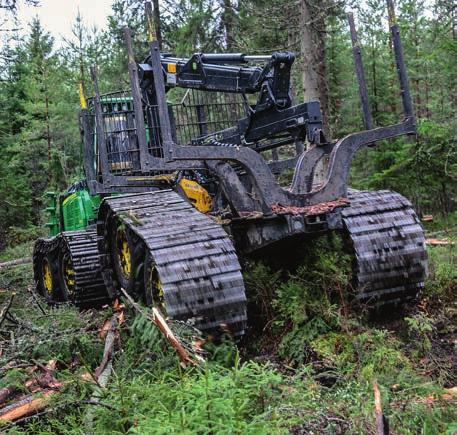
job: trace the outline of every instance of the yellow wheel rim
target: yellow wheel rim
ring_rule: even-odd
[[[117,253],[118,258],[121,269],[125,277],[129,278],[131,273],[131,254],[126,232],[123,227],[118,227],[116,235]]]
[[[43,282],[46,292],[50,295],[52,295],[53,291],[53,283],[52,276],[51,267],[48,261],[49,260],[43,260],[42,270],[43,274]]]
[[[72,294],[74,293],[75,279],[75,274],[71,258],[69,255],[65,255],[63,263],[63,272],[64,276],[65,284],[69,293]]]
[[[161,311],[165,313],[165,295],[163,286],[158,273],[157,269],[155,265],[153,265],[150,271],[148,283],[151,289],[152,294],[153,304],[157,306]]]

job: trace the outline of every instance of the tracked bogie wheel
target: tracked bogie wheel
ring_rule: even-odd
[[[106,198],[100,207],[98,227],[100,258],[103,277],[110,293],[116,295],[123,283],[128,284],[127,290],[135,296],[141,295],[147,303],[158,307],[170,318],[189,321],[202,331],[211,332],[229,329],[234,336],[242,335],[246,327],[246,299],[240,265],[232,242],[223,229],[209,217],[197,211],[174,191],[163,190],[148,193]],[[125,267],[122,259],[123,241],[128,243],[131,263],[130,267],[132,282],[124,280]],[[114,237],[120,227],[126,233],[126,237]]]
[[[112,214],[109,219],[105,228],[103,240],[101,242],[105,248],[112,253],[112,265],[114,269],[115,285],[116,289],[122,287],[130,294],[136,297],[140,296],[142,292],[142,281],[145,251],[144,246],[137,234],[119,217]],[[109,284],[110,294],[114,297],[116,293]]]
[[[58,266],[58,261],[59,237],[53,237],[51,238],[40,238],[35,243],[33,253],[33,266],[34,278],[37,292],[45,298],[50,303],[57,302],[62,300],[62,294],[60,286]]]
[[[413,299],[423,287],[428,271],[428,267],[424,233],[418,218],[409,201],[398,193],[386,191],[352,191],[347,195],[351,206],[341,210],[349,249],[354,259],[354,285],[357,291],[356,297],[361,301],[370,305],[379,306],[390,304],[401,304]]]
[[[96,230],[81,230],[64,232],[60,234],[60,244],[58,256],[59,262],[59,274],[60,286],[64,300],[69,301],[81,308],[97,307],[109,302],[110,298],[107,292],[101,275],[97,242]]]
[[[34,247],[33,257],[34,277],[38,293],[45,297],[49,303],[62,302],[70,302],[81,308],[96,307],[110,301],[101,276],[99,263],[96,232],[92,230],[81,230],[61,233],[54,237],[38,239]]]

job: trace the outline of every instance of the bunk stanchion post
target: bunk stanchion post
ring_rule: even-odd
[[[155,17],[153,12],[152,5],[150,2],[146,2],[145,7],[146,30],[147,31],[148,41],[150,43],[157,40],[156,28],[156,24],[154,21]],[[160,45],[159,48],[161,48]]]
[[[131,31],[128,27],[124,27],[124,37],[128,54],[128,68],[130,80],[132,95],[134,106],[135,122],[139,148],[139,157],[141,168],[143,171],[148,169],[144,167],[148,162],[148,153],[146,139],[146,133],[140,86],[138,76],[138,68],[134,56]]]
[[[405,118],[414,118],[412,103],[410,93],[406,68],[404,60],[403,51],[398,24],[396,20],[395,9],[393,0],[386,0],[387,4],[389,24],[396,64],[400,85],[403,110]]]
[[[162,146],[165,159],[171,160],[174,144],[172,136],[171,125],[165,90],[165,85],[162,67],[159,42],[157,39],[154,23],[154,17],[151,3],[147,2],[145,6],[147,32],[149,39],[150,57],[153,76],[154,92],[155,100],[160,121],[160,131],[162,142]]]
[[[91,66],[90,71],[93,84],[94,94],[93,102],[94,106],[95,114],[96,137],[98,149],[99,161],[104,184],[109,184],[110,180],[109,173],[109,166],[107,150],[107,146],[104,128],[104,125],[102,109],[98,84],[97,71],[96,66]]]
[[[161,28],[160,15],[159,4],[159,0],[153,0],[153,21],[157,40],[159,45],[159,49],[162,50],[162,39]]]
[[[93,133],[90,122],[90,115],[87,107],[87,103],[82,82],[80,82],[79,87],[80,111],[80,125],[83,145],[84,159],[84,168],[89,188],[92,192],[93,188],[93,184],[96,179],[94,164],[95,160],[94,145]]]
[[[365,74],[363,65],[360,44],[354,22],[354,18],[352,13],[348,13],[348,20],[350,29],[355,70],[357,78],[360,98],[361,102],[363,116],[364,128],[370,131],[373,127],[373,122],[369,102]]]

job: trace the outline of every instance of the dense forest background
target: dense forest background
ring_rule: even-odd
[[[134,48],[139,61],[148,51],[143,18],[144,0],[114,0],[106,29],[91,29],[80,15],[74,19],[72,40],[55,40],[37,19],[26,29],[18,29],[17,8],[22,4],[35,5],[46,0],[0,0],[0,239],[0,433],[29,434],[79,433],[190,434],[321,434],[457,434],[457,181],[457,5],[455,0],[395,0],[419,132],[418,138],[402,138],[360,151],[351,172],[352,187],[397,190],[410,198],[421,215],[434,214],[422,220],[426,238],[429,274],[416,300],[397,307],[393,304],[376,312],[353,297],[353,266],[340,237],[311,238],[293,253],[295,266],[280,269],[256,259],[242,259],[249,322],[245,337],[236,344],[227,336],[198,338],[180,322],[172,322],[176,333],[204,350],[205,362],[185,367],[155,324],[157,310],[133,303],[125,297],[99,309],[82,310],[66,303],[48,305],[45,298],[33,292],[35,276],[29,261],[35,237],[45,232],[46,190],[62,191],[83,176],[78,116],[80,82],[89,97],[92,93],[88,67],[97,64],[102,93],[129,87],[122,28],[127,24],[134,30]],[[384,0],[152,0],[160,5],[163,49],[185,57],[194,52],[230,51],[257,54],[289,49],[298,55],[293,68],[293,96],[297,103],[318,98],[322,104],[328,137],[338,138],[363,128],[346,12],[353,10],[359,32],[375,125],[386,125],[401,119],[401,106]],[[39,412],[29,416],[32,402]]]
[[[144,0],[114,0],[107,29],[88,28],[81,16],[75,17],[73,28],[74,38],[58,45],[37,19],[32,22],[25,38],[22,31],[14,29],[17,0],[0,0],[0,9],[3,19],[0,34],[3,44],[0,54],[0,231],[0,247],[35,237],[41,231],[46,190],[61,190],[83,175],[78,120],[78,86],[81,81],[90,96],[91,90],[88,70],[91,64],[99,65],[101,90],[105,92],[127,87],[126,57],[122,35],[123,26],[128,25],[135,31],[135,48],[139,61],[147,50],[143,16]],[[401,105],[389,36],[384,2],[347,0],[165,0],[160,2],[161,27],[164,49],[180,55],[188,55],[194,52],[232,51],[256,54],[284,50],[294,51],[297,55],[293,73],[293,94],[297,102],[314,98],[320,98],[329,134],[335,138],[362,128],[357,86],[355,78],[346,12],[353,9],[361,41],[374,121],[379,126],[399,119]],[[420,213],[451,213],[456,209],[457,175],[457,10],[454,0],[398,0],[396,4],[419,132],[417,139],[403,138],[363,151],[352,170],[352,185],[361,188],[391,188],[409,196]],[[309,82],[309,78],[314,78],[314,89]]]

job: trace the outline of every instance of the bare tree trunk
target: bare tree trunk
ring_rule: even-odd
[[[374,99],[374,111],[373,116],[375,120],[377,120],[379,111],[378,104],[378,99],[377,76],[377,69],[376,58],[377,54],[376,52],[374,39],[372,39],[371,42],[372,66],[371,64],[372,70],[373,93]]]
[[[51,141],[49,119],[49,101],[47,93],[45,95],[45,108],[46,128],[46,132],[48,151],[48,161],[51,162]]]
[[[234,21],[234,13],[232,5],[231,0],[223,0],[223,4],[222,25],[224,29],[226,38],[226,47],[228,53],[234,49],[235,42],[233,33]]]
[[[391,113],[396,115],[398,114],[397,109],[397,98],[390,98],[390,111]],[[390,84],[390,88],[392,89],[396,89],[397,85],[396,79],[397,80],[396,76],[393,74],[391,75]],[[391,71],[395,71],[396,67],[394,58],[392,56],[390,64],[391,68]],[[391,51],[393,53],[393,49],[392,38],[389,38],[389,47]],[[375,77],[376,72],[376,68],[377,67],[373,66],[373,70],[374,76]],[[375,83],[373,83],[373,88],[375,91]]]
[[[81,83],[83,94],[86,95],[85,64],[84,57],[85,53],[84,34],[84,29],[82,23],[82,18],[78,12],[77,21],[77,26],[74,33],[78,40],[78,47],[79,69],[79,82]]]
[[[220,24],[225,35],[225,46],[227,52],[233,52],[235,48],[234,27],[235,18],[232,0],[221,0],[221,4],[223,11]],[[239,99],[236,93],[228,93],[226,97],[226,102],[230,104],[227,106],[231,121],[238,119],[237,103]]]
[[[163,48],[163,44],[161,30],[160,10],[159,7],[159,0],[153,0],[153,11],[154,23],[156,34],[157,40],[159,45],[159,49],[162,50]]]
[[[51,139],[50,124],[49,103],[48,88],[47,83],[46,68],[45,64],[42,74],[43,86],[45,101],[45,111],[46,133],[47,144],[48,156],[48,161],[49,165],[48,172],[48,177],[50,181],[52,179],[51,166],[51,148],[52,144]]]
[[[300,43],[302,62],[304,100],[309,101],[316,100],[320,101],[323,115],[324,127],[328,126],[328,92],[326,76],[325,51],[325,20],[330,6],[327,1],[323,2],[315,0],[300,0]]]
[[[329,136],[329,121],[328,110],[329,102],[326,75],[325,50],[325,22],[332,4],[332,0],[300,0],[300,24],[299,28],[300,36],[300,44],[302,63],[302,69],[304,101],[311,101],[316,100],[320,101],[322,114],[324,135]],[[327,158],[322,158],[315,167],[313,184],[319,184],[323,182],[326,176],[327,170]]]
[[[452,31],[453,39],[456,40],[457,38],[457,7],[454,3],[451,7],[452,19]]]
[[[427,119],[431,118],[430,102],[429,87],[429,78],[430,76],[428,67],[426,68],[425,87],[425,115]]]
[[[419,72],[416,67],[415,75],[414,80],[414,85],[416,96],[415,102],[416,106],[416,115],[421,119],[424,115],[424,111],[423,111],[421,95]],[[420,55],[420,44],[418,35],[417,30],[417,24],[418,19],[417,15],[417,11],[414,11],[413,40],[414,45],[415,49],[415,55],[416,65],[421,56]]]
[[[297,101],[296,76],[292,75],[290,85],[290,93],[291,101],[292,105],[296,105]],[[284,15],[286,21],[292,22],[296,13],[294,3],[287,3]],[[295,47],[296,45],[297,37],[296,30],[292,28],[288,28],[287,43],[287,47]],[[303,141],[296,139],[295,142],[295,152],[297,156],[303,153],[305,149],[305,145]]]

